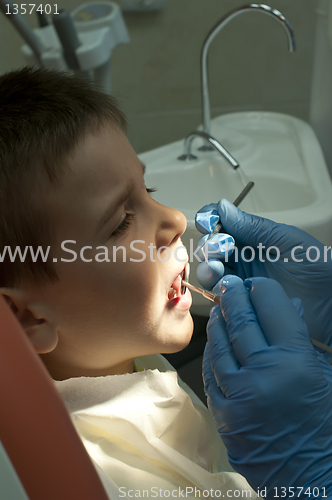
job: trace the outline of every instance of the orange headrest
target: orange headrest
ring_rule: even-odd
[[[51,378],[4,299],[0,297],[0,439],[28,495],[31,500],[108,500],[107,496],[96,471],[80,439],[75,430],[65,407],[54,386]]]

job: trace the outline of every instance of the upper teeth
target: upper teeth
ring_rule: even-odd
[[[189,264],[188,262],[182,272],[177,275],[181,277],[181,280],[187,280],[189,276]],[[168,297],[171,301],[174,297],[175,299],[178,295],[177,291],[171,286],[168,292]],[[184,294],[186,290],[186,286],[181,283],[180,294]]]

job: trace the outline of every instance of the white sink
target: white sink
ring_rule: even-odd
[[[147,165],[146,184],[150,187],[156,187],[155,199],[161,203],[181,210],[187,218],[188,227],[182,239],[188,250],[195,247],[199,234],[194,225],[195,214],[203,205],[226,198],[233,202],[248,181],[255,181],[255,186],[239,207],[245,211],[298,227],[308,232],[327,245],[332,245],[332,185],[320,146],[312,129],[307,123],[291,116],[276,113],[256,112],[225,114],[213,120],[211,133],[235,158],[240,164],[240,168],[233,170],[226,160],[216,151],[202,152],[197,149],[203,142],[198,137],[193,143],[192,153],[199,159],[185,163],[177,159],[183,152],[183,140],[156,149],[139,155],[140,159]],[[195,294],[192,311],[198,314],[207,314],[211,306],[205,299]],[[191,282],[197,285],[195,274],[197,261],[191,264]]]

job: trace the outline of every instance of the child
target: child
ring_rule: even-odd
[[[171,366],[158,353],[179,351],[187,345],[192,335],[191,298],[189,291],[182,295],[180,288],[187,257],[180,238],[186,227],[185,217],[178,211],[161,205],[152,198],[144,183],[144,169],[124,134],[125,118],[111,97],[105,95],[80,78],[42,69],[23,68],[0,77],[0,235],[2,258],[0,281],[1,291],[55,382],[110,497],[163,496],[216,496],[243,489],[256,496],[242,477],[232,471],[222,444],[208,411],[188,388],[181,389]],[[12,255],[19,246],[23,259]]]

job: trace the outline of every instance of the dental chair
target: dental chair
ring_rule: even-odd
[[[54,386],[51,378],[4,299],[0,295],[0,499],[8,500],[109,500],[96,471],[80,439],[75,430],[65,407]]]

